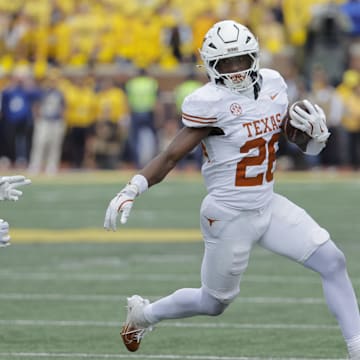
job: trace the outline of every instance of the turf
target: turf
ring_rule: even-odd
[[[20,202],[1,204],[1,217],[9,220],[14,234],[19,230],[33,232],[49,229],[60,233],[56,243],[49,237],[46,242],[34,243],[13,237],[13,245],[0,251],[0,359],[54,359],[58,358],[127,359],[272,359],[343,359],[347,356],[344,343],[336,323],[323,301],[321,285],[317,275],[288,260],[256,247],[253,251],[249,267],[242,281],[241,294],[223,315],[215,318],[201,317],[163,322],[145,339],[138,353],[130,355],[119,342],[119,327],[124,318],[126,296],[138,293],[153,300],[182,287],[198,287],[203,244],[195,231],[186,241],[146,242],[146,233],[155,235],[171,228],[174,232],[198,230],[199,207],[205,192],[202,181],[196,176],[172,177],[142,196],[136,203],[128,224],[121,230],[144,229],[144,241],[131,242],[131,238],[117,242],[98,242],[69,242],[73,230],[82,231],[101,230],[104,213],[109,200],[126,181],[126,177],[115,180],[114,174],[94,175],[49,179],[35,179]],[[296,174],[279,178],[276,190],[307,209],[330,233],[347,257],[349,270],[356,290],[360,292],[360,266],[358,261],[360,225],[358,213],[360,182],[358,177],[305,176]]]

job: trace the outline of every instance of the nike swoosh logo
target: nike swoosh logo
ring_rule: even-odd
[[[273,100],[280,94],[278,93],[273,94],[275,95],[270,95],[271,100]]]

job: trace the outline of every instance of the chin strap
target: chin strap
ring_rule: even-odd
[[[253,87],[254,92],[254,96],[255,100],[258,98],[261,88],[260,83],[259,85],[259,81],[255,83]]]

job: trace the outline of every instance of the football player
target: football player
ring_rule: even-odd
[[[126,223],[135,199],[150,187],[162,181],[182,157],[201,142],[203,148],[204,160],[202,171],[208,193],[201,205],[201,229],[205,246],[201,272],[201,287],[180,289],[171,294],[152,303],[135,294],[127,299],[127,317],[121,333],[125,345],[129,351],[136,351],[144,335],[157,323],[163,320],[182,318],[198,315],[220,315],[240,292],[241,277],[247,267],[250,253],[255,243],[275,253],[283,255],[316,272],[321,276],[326,302],[337,320],[348,348],[351,359],[360,359],[360,319],[357,300],[347,272],[344,255],[331,239],[327,230],[323,228],[304,210],[286,198],[274,192],[274,172],[281,126],[288,107],[287,87],[281,75],[276,71],[269,69],[259,69],[259,48],[257,40],[247,27],[235,22],[227,20],[216,23],[206,34],[200,53],[210,81],[184,99],[182,107],[182,119],[184,126],[166,149],[151,161],[111,200],[106,212],[104,225],[105,229],[116,230],[118,213],[122,224]],[[297,106],[290,108],[291,124],[310,136],[310,140],[302,150],[309,154],[318,154],[323,148],[329,135],[326,125],[324,111],[319,107],[305,101],[306,111]]]
[[[17,189],[19,187],[30,184],[31,180],[26,178],[21,175],[17,175],[13,176],[8,176],[0,177],[0,200],[8,200],[17,201],[22,194],[22,191]],[[5,247],[10,245],[9,223],[0,218],[0,247]]]

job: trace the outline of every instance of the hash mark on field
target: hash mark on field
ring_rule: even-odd
[[[129,355],[119,354],[105,354],[83,353],[36,353],[15,352],[11,353],[9,352],[7,353],[0,353],[0,356],[32,358],[33,357],[38,358],[42,357],[63,358],[91,358],[114,359],[150,359],[173,360],[179,360],[177,359],[186,360],[345,360],[347,359],[324,358],[320,359],[320,358],[313,359],[313,358],[275,357],[265,357],[267,358],[259,357],[234,357],[222,356],[200,355],[179,355],[171,354],[167,355],[143,354],[133,354]]]
[[[258,329],[275,330],[273,329],[282,330],[303,330],[307,331],[312,330],[339,330],[338,325],[312,324],[281,324],[283,323],[275,324],[247,324],[225,323],[218,322],[210,323],[173,322],[169,323],[158,324],[159,327],[176,328],[197,328],[220,329],[218,328],[227,329]],[[13,320],[0,320],[0,326],[43,326],[66,327],[122,327],[122,322],[104,321],[60,320],[31,320],[15,319]]]

